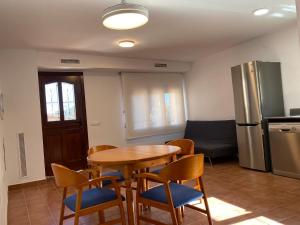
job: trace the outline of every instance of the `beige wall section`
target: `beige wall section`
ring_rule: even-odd
[[[184,72],[189,71],[191,67],[191,63],[187,62],[171,61],[160,60],[142,59],[129,58],[111,57],[104,56],[73,53],[46,52],[45,52],[41,51],[42,52],[38,52],[38,64],[39,68],[49,69],[63,69],[74,68],[83,70],[86,69],[107,69],[132,71],[136,71],[143,72],[141,71],[152,72]],[[60,61],[62,59],[76,59],[80,60],[80,65],[61,64]],[[163,64],[167,64],[167,68],[161,67],[154,67],[155,63]]]
[[[5,164],[4,160],[5,160],[3,148],[3,138],[4,134],[3,129],[3,125],[4,121],[0,119],[0,225],[6,225],[7,223],[7,209],[8,199],[7,186],[6,175]],[[0,94],[2,91],[2,82],[0,78]]]
[[[0,68],[3,84],[3,89],[5,104],[5,118],[4,122],[7,165],[7,174],[8,184],[12,184],[43,179],[45,178],[41,121],[39,97],[39,91],[37,69],[37,56],[35,51],[23,50],[8,50],[0,52],[1,64]],[[28,176],[26,177],[20,177],[19,154],[18,150],[17,133],[24,132],[25,138],[26,157]]]
[[[84,72],[84,80],[85,90],[86,104],[87,118],[89,138],[89,142],[90,146],[99,144],[100,143],[104,143],[119,146],[121,146],[125,144],[122,125],[123,123],[122,119],[121,106],[121,95],[120,80],[118,74],[114,72]]]
[[[117,72],[112,72],[108,71],[104,72],[92,72],[88,71],[84,73],[84,79],[86,103],[87,118],[89,138],[89,142],[90,146],[102,143],[110,144],[118,146],[140,144],[163,143],[168,140],[176,138],[182,137],[183,133],[178,133],[167,135],[147,137],[128,141],[125,138],[125,134],[122,104],[122,94],[120,77]]]
[[[290,108],[295,107],[300,107],[299,97],[300,95],[300,66],[299,43],[296,25],[291,26],[272,34],[264,36],[242,44],[205,58],[200,59],[194,63],[192,69],[187,75],[187,84],[189,112],[189,118],[193,120],[200,119],[204,120],[225,119],[230,119],[234,118],[234,110],[233,93],[231,79],[231,67],[246,62],[253,60],[270,61],[277,61],[281,62],[282,75],[286,113],[288,113]]]
[[[7,153],[7,180],[8,184],[14,184],[43,179],[45,178],[42,132],[40,109],[38,77],[38,68],[45,59],[41,54],[33,50],[2,50],[0,53],[0,72],[3,83],[3,92],[5,96],[5,119],[4,123],[5,131],[5,138]],[[179,134],[145,138],[127,142],[124,137],[124,131],[122,119],[121,94],[121,84],[117,72],[109,72],[84,72],[89,139],[90,145],[105,143],[113,144],[118,146],[134,144],[163,143],[164,141],[183,135]],[[20,177],[19,155],[18,151],[17,132],[24,132],[25,136],[26,153],[26,157],[28,173],[27,177]],[[146,65],[152,65],[154,61],[140,60],[131,61],[130,70],[135,68],[135,63],[140,66],[139,62],[145,67],[136,67],[146,71],[149,69]],[[128,59],[121,60],[120,58],[110,58],[112,66],[116,66],[115,71],[120,67],[126,63]],[[50,54],[53,58],[49,61],[49,65],[55,62],[58,64],[61,54],[48,53],[43,52],[43,56]],[[174,67],[183,69],[189,64],[173,63]],[[91,56],[91,61],[97,63],[101,57],[97,57]],[[93,69],[91,64],[85,64]],[[101,125],[96,125],[98,120]],[[84,59],[88,61],[89,56]],[[53,64],[53,68],[58,69]]]

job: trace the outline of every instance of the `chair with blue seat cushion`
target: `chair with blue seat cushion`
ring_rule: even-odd
[[[199,154],[197,155],[192,155],[183,157],[180,159],[169,164],[162,169],[159,174],[145,173],[138,175],[138,179],[136,197],[136,214],[138,225],[143,221],[155,224],[164,224],[153,219],[143,216],[141,210],[141,205],[145,205],[151,207],[155,207],[170,213],[173,225],[178,225],[181,219],[180,215],[176,214],[176,209],[179,209],[184,206],[191,208],[207,215],[209,225],[212,225],[212,220],[210,214],[207,198],[202,179],[204,167],[204,154]],[[198,190],[180,183],[183,181],[194,180],[197,179],[200,185]],[[145,180],[153,181],[162,184],[160,185],[144,191],[143,186]],[[192,204],[194,201],[204,199],[205,210]]]
[[[88,155],[90,155],[100,151],[103,151],[111,149],[117,148],[116,146],[108,145],[96,145],[98,146],[94,146],[88,149]],[[119,171],[113,170],[115,171],[108,171],[101,174],[103,176],[114,176],[118,177],[117,182],[122,182],[125,180],[123,174]],[[103,186],[107,186],[111,185],[111,181],[108,180],[104,180],[102,184]],[[95,177],[99,176],[99,172],[95,172],[97,173],[90,173],[89,176],[91,178],[97,178]],[[98,171],[98,169],[96,166],[92,165],[90,165],[90,169],[91,167],[94,171]]]
[[[123,175],[120,171],[109,171],[102,173],[102,176],[113,176],[117,177],[117,180],[115,181],[119,182],[123,182],[125,179]],[[104,186],[108,186],[112,184],[113,183],[109,180],[103,180],[102,185]]]
[[[62,225],[64,220],[75,216],[74,225],[79,225],[79,216],[84,216],[91,213],[98,212],[100,224],[113,224],[120,223],[124,225],[126,224],[124,210],[122,200],[124,199],[120,193],[120,188],[117,182],[118,178],[113,176],[99,177],[95,179],[90,180],[79,172],[71,170],[61,165],[55,164],[51,164],[51,165],[55,179],[56,185],[63,188],[63,198],[59,224]],[[104,210],[115,206],[119,207],[120,213],[120,218],[105,222]],[[111,184],[110,188],[102,187],[101,189],[100,185],[104,180],[109,180]],[[70,187],[74,188],[77,191],[73,194],[67,197],[67,192]],[[65,216],[64,213],[65,207],[67,207],[75,213]],[[83,189],[87,186],[95,186],[95,188]]]
[[[203,197],[203,193],[190,187],[172,182],[169,185],[174,207],[177,208],[181,206],[183,206],[189,203],[190,202],[198,200]],[[164,185],[160,185],[142,193],[141,194],[142,197],[163,203],[168,203],[167,195],[166,194]]]
[[[80,209],[84,209],[97,205],[110,201],[117,199],[117,197],[116,193],[112,190],[104,187],[105,188],[96,188],[88,189],[82,192],[81,207]],[[74,212],[76,211],[76,204],[77,194],[73,194],[65,199],[64,202],[66,206]]]
[[[181,151],[177,156],[178,159],[184,156],[189,155],[193,155],[194,153],[194,142],[192,140],[188,139],[177,139],[175,140],[169,141],[165,144],[169,145],[176,146],[181,148]],[[151,170],[151,173],[158,174],[160,173],[161,169],[160,167],[159,169],[157,169]]]

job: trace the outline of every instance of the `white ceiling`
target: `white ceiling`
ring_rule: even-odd
[[[119,3],[119,0],[0,0],[0,48],[32,48],[36,49],[80,51],[106,55],[146,58],[192,61],[199,57],[216,52],[237,44],[279,29],[296,21],[295,0],[127,0],[131,3],[141,4],[148,8],[150,13],[150,22],[143,27],[127,31],[114,31],[103,27],[101,23],[102,11],[107,7]],[[137,42],[137,47],[130,49],[122,49],[117,46],[118,40],[131,39]],[[271,9],[270,15],[260,17],[254,17],[251,12],[260,7],[267,7]],[[280,13],[284,16],[281,18],[274,16],[273,13]]]

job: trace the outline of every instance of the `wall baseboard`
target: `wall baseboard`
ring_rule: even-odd
[[[8,187],[8,191],[12,190],[19,189],[26,187],[34,186],[47,183],[48,182],[54,179],[52,178],[45,178],[45,179],[29,182],[25,183],[10,185]]]

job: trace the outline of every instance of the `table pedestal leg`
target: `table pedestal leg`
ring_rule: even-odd
[[[133,170],[127,166],[126,166],[124,170],[124,174],[126,190],[126,201],[127,205],[128,223],[130,225],[134,225],[134,213],[133,198],[132,181],[132,172]]]

